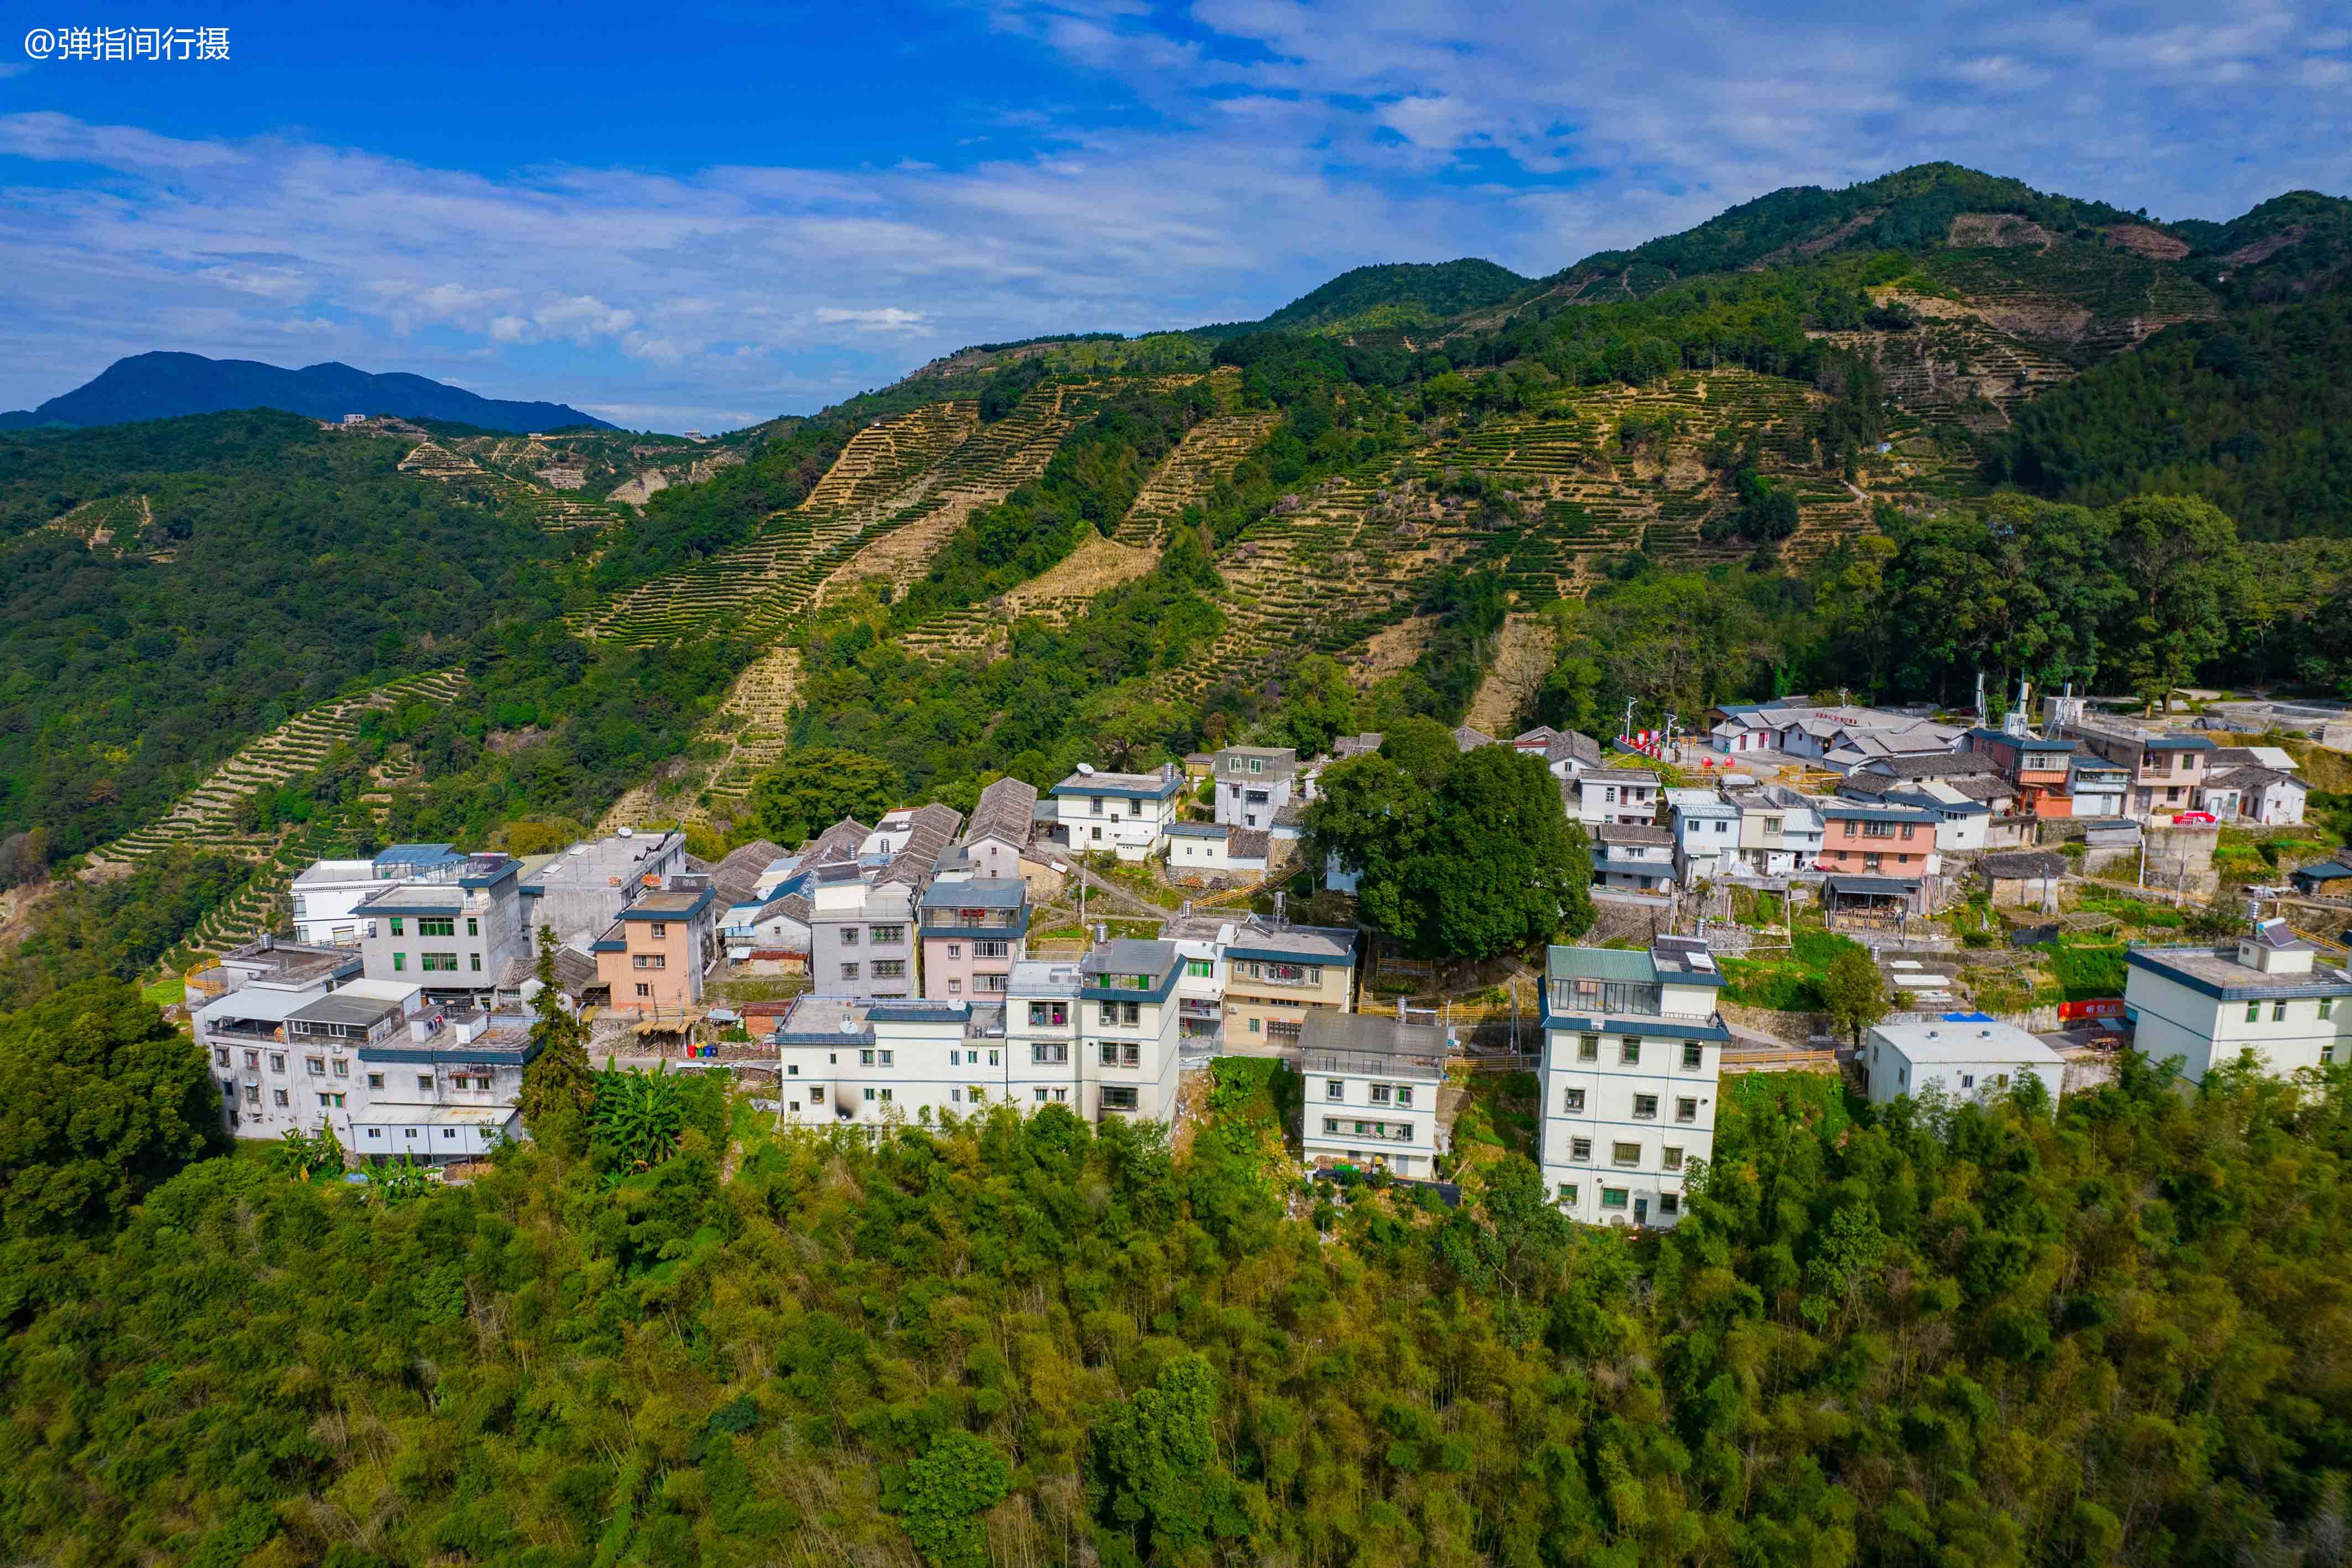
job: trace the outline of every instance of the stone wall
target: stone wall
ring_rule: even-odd
[[[1826,1013],[1780,1011],[1756,1008],[1720,1000],[1717,1009],[1727,1024],[1748,1033],[1765,1035],[1795,1047],[1808,1046],[1815,1035],[1831,1035],[1835,1032]]]

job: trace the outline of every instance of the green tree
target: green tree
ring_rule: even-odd
[[[1110,1545],[1129,1547],[1128,1560],[1183,1561],[1205,1547],[1213,1535],[1229,1537],[1245,1533],[1247,1522],[1234,1514],[1229,1494],[1231,1481],[1218,1461],[1213,1426],[1218,1398],[1218,1376],[1204,1359],[1187,1354],[1167,1363],[1151,1384],[1102,1420],[1095,1430],[1093,1487]]]
[[[784,844],[798,844],[845,817],[872,823],[897,803],[904,784],[895,766],[880,757],[835,747],[813,747],[788,751],[782,761],[752,782],[747,810],[762,835]]]
[[[1866,948],[1849,942],[1841,946],[1827,967],[1821,988],[1827,1009],[1835,1027],[1850,1032],[1858,1046],[1864,1031],[1885,1016],[1889,1005],[1880,968]]]
[[[2168,703],[2170,692],[2190,682],[2198,669],[2222,651],[2243,592],[2244,570],[2234,523],[2207,501],[2176,497],[2134,497],[2109,509],[2114,521],[2113,557],[2116,572],[2131,597],[2118,611],[2110,639],[2125,650],[2124,667],[2133,690],[2150,703]]]
[[[582,1122],[595,1103],[595,1078],[585,1051],[583,1026],[561,997],[554,963],[556,937],[551,926],[541,927],[535,977],[539,988],[532,999],[534,1015],[530,1034],[533,1054],[524,1071],[516,1106],[525,1127],[533,1137],[572,1147],[576,1144]]]
[[[202,1050],[130,986],[111,979],[71,985],[45,1000],[0,1017],[0,1239],[91,1236],[119,1226],[137,1203],[189,1162],[222,1151],[221,1096]]]
[[[1280,743],[1297,748],[1303,757],[1327,753],[1336,737],[1351,729],[1355,722],[1355,693],[1344,671],[1333,658],[1318,653],[1303,658],[1285,684],[1281,705],[1273,725]]]
[[[978,1568],[986,1561],[985,1542],[979,1516],[1002,1500],[1010,1489],[1011,1474],[1000,1452],[988,1440],[958,1427],[940,1434],[922,1455],[907,1466],[903,1521],[910,1539],[929,1562],[942,1568]]]
[[[646,1170],[676,1155],[689,1122],[688,1086],[683,1075],[670,1073],[666,1061],[650,1072],[638,1069],[608,1069],[597,1074],[593,1117],[595,1161],[606,1170]]]

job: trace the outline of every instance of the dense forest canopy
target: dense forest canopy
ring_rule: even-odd
[[[1297,1192],[1272,1153],[1297,1089],[1273,1062],[1229,1063],[1183,1156],[1154,1127],[1088,1126],[1056,1108],[860,1136],[766,1130],[675,1077],[598,1074],[590,1114],[463,1188],[306,1179],[307,1161],[209,1158],[173,1129],[175,1087],[206,1077],[193,1044],[138,1021],[134,996],[100,989],[0,1021],[0,1080],[43,1058],[52,1091],[141,1060],[135,1133],[110,1145],[68,1134],[0,1139],[0,1181],[90,1201],[8,1209],[0,1322],[0,1545],[21,1561],[681,1563],[1549,1564],[2309,1565],[2342,1560],[2352,1388],[2343,1373],[2352,1082],[2341,1066],[2301,1087],[2225,1069],[2192,1093],[2128,1056],[2116,1083],[2074,1095],[1858,1109],[1823,1078],[1740,1080],[1678,1229],[1662,1237],[1578,1228],[1548,1206],[1534,1166],[1494,1150],[1465,1173],[1462,1207],[1381,1185]],[[112,1153],[127,1162],[119,1202],[90,1184]]]

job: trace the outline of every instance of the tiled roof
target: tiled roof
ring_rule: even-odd
[[[709,873],[723,905],[730,905],[750,900],[762,873],[777,860],[784,858],[785,852],[779,845],[763,839],[756,839],[730,852]]]
[[[1989,854],[1978,863],[1988,878],[1999,880],[2042,880],[2063,875],[2067,863],[2062,855],[2047,852],[2018,852]]]
[[[1023,847],[1029,842],[1038,795],[1035,787],[1018,778],[1008,777],[994,781],[982,790],[965,834],[966,842],[994,837]]]

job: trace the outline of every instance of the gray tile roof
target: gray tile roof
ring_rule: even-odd
[[[1018,778],[1008,777],[994,781],[982,790],[964,836],[966,843],[987,838],[996,838],[1024,848],[1029,842],[1039,793],[1035,787]]]
[[[761,876],[776,861],[786,856],[782,847],[763,839],[756,839],[730,852],[710,873],[722,906],[750,901]]]

